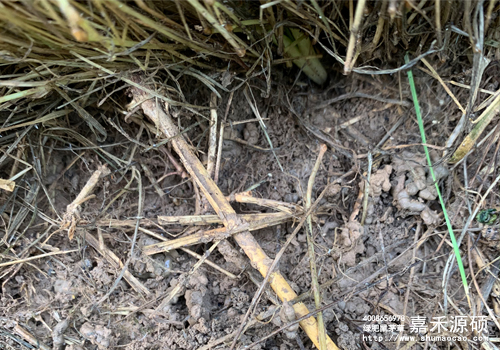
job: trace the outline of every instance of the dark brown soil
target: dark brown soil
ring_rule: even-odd
[[[231,278],[205,263],[191,275],[186,275],[198,260],[181,250],[146,257],[140,248],[160,241],[149,233],[171,238],[185,233],[186,227],[161,227],[155,224],[158,215],[194,215],[197,197],[191,182],[182,178],[166,154],[168,145],[146,152],[122,134],[149,146],[156,136],[133,123],[112,119],[123,128],[123,134],[110,126],[108,139],[100,142],[80,119],[70,115],[65,124],[101,148],[89,149],[47,124],[31,131],[28,138],[35,141],[25,152],[27,159],[45,157],[40,176],[19,185],[16,199],[5,192],[0,192],[2,211],[3,243],[8,242],[12,250],[1,252],[25,258],[43,253],[73,251],[1,268],[0,349],[35,348],[43,343],[49,349],[228,349],[245,314],[262,279],[246,259],[227,261],[217,249],[207,259],[238,277]],[[224,145],[218,183],[224,195],[239,192],[259,183],[252,193],[256,197],[303,204],[307,183],[318,154],[319,145],[327,140],[329,147],[315,181],[313,201],[328,183],[353,169],[356,173],[328,191],[315,214],[315,251],[324,305],[333,304],[323,313],[328,334],[341,349],[395,349],[408,343],[363,341],[363,325],[377,322],[363,320],[370,315],[444,316],[470,313],[456,264],[446,284],[447,298],[443,294],[444,267],[452,251],[438,200],[425,193],[434,191],[424,154],[406,79],[404,75],[389,77],[341,77],[325,88],[285,85],[275,88],[268,99],[259,97],[259,86],[253,89],[274,152],[241,90],[235,93],[228,111]],[[416,71],[419,94],[429,145],[443,146],[462,114],[438,82]],[[433,160],[444,171],[439,182],[457,236],[470,215],[464,198],[473,202],[475,194],[464,189],[464,165],[452,169],[443,158],[443,148],[432,149]],[[299,295],[311,291],[311,279],[305,234],[301,231],[280,260],[279,269]],[[81,220],[72,242],[65,231],[54,233],[63,214],[98,166],[108,161],[111,172],[94,191],[95,196],[82,204]],[[478,258],[491,262],[498,254],[497,246],[478,240],[477,223],[472,222],[470,236],[477,252],[468,254],[467,235],[461,247],[467,273],[471,259],[479,287],[485,286],[490,275],[477,267]],[[198,121],[202,124],[186,133],[202,159],[207,157],[206,121],[187,110],[171,108],[184,129]],[[273,259],[297,224],[292,222],[253,233],[267,254]],[[122,269],[112,265],[84,239],[86,233],[101,238],[103,243],[148,290],[149,294],[135,291],[120,274]],[[301,330],[294,340],[282,332],[254,346],[253,349],[313,349],[312,343]],[[239,346],[252,344],[278,328],[279,319],[256,322],[239,337]],[[356,216],[356,200],[365,183],[369,151],[374,158],[366,224],[361,227],[362,208]],[[468,179],[495,159],[496,140],[488,151],[485,147],[471,155],[467,164]],[[268,289],[257,305],[255,315],[273,309],[276,296]],[[497,162],[492,173],[476,179],[469,190],[486,189],[498,174]],[[253,205],[233,204],[238,213],[264,213],[272,210]],[[158,310],[158,306],[177,285],[183,285],[172,301]],[[454,93],[465,106],[469,94],[464,89],[452,85]],[[111,219],[132,220],[130,226],[113,227],[103,223]],[[218,116],[223,119],[229,99],[228,93],[219,101]],[[202,256],[212,244],[208,243],[189,247]],[[30,212],[18,227],[12,227],[24,207]],[[138,214],[141,218],[132,257],[130,253]],[[0,168],[0,178],[8,178],[12,161]],[[500,337],[499,330],[489,323],[489,337]],[[20,327],[41,343],[32,343],[20,333]],[[209,95],[201,90],[195,102],[209,101]],[[221,248],[241,255],[234,241],[227,240],[234,246]],[[29,193],[37,188],[37,201],[26,202]],[[304,299],[310,310],[315,309],[313,297]],[[498,206],[498,197],[489,197],[489,207]],[[161,197],[150,181],[158,181]],[[420,181],[425,184],[415,192],[412,187]],[[138,213],[140,187],[143,211]],[[498,80],[486,88],[497,91]],[[337,102],[325,103],[339,96],[345,97]],[[67,167],[80,153],[84,153],[73,165]],[[486,303],[493,309],[493,295]],[[416,348],[427,348],[423,341]],[[431,343],[440,348],[444,343]],[[400,121],[400,126],[390,131]]]

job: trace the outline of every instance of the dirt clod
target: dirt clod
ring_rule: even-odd
[[[356,263],[356,255],[363,253],[365,248],[363,243],[362,238],[364,232],[364,228],[356,221],[350,221],[341,229],[339,237],[339,243],[340,251],[337,253],[340,258],[339,262],[340,262],[349,266],[354,266]]]
[[[57,324],[53,329],[53,333],[52,337],[53,341],[53,349],[56,350],[60,350],[64,345],[64,333],[68,327],[69,325],[69,319],[65,319]]]
[[[259,139],[260,131],[257,125],[253,123],[247,123],[243,132],[244,140],[246,140],[250,145],[254,145],[258,143]]]
[[[370,191],[372,197],[378,197],[384,192],[388,192],[391,188],[390,176],[392,172],[392,167],[389,165],[385,165],[382,169],[378,169],[375,174],[371,175],[370,182]]]
[[[111,334],[112,334],[111,330],[101,325],[93,325],[87,322],[81,326],[80,331],[81,334],[94,345],[95,345],[100,349],[106,349],[110,346],[111,342]]]

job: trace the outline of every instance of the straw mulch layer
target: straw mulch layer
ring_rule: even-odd
[[[500,68],[500,4],[495,1],[291,1],[202,1],[39,0],[0,2],[0,348],[13,349],[239,349],[339,349],[475,348],[496,349],[500,337],[499,224]],[[412,70],[417,93],[412,97],[407,73]],[[439,316],[446,321],[444,330],[431,329]],[[419,132],[420,117],[426,140]],[[422,112],[416,115],[415,98]]]

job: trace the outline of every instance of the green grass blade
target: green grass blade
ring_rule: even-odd
[[[459,249],[445,205],[437,182],[435,176],[429,152],[426,144],[427,144],[423,122],[414,81],[412,71],[411,69],[407,71],[412,97],[414,104],[418,122],[421,137],[431,176],[435,185],[436,189],[443,212],[447,227],[453,247],[465,291],[466,296],[470,307],[471,307],[468,284]],[[407,53],[404,58],[407,64],[409,61],[409,57]]]

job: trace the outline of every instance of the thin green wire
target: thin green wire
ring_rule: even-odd
[[[470,307],[469,289],[466,276],[461,257],[459,249],[447,211],[435,176],[429,152],[426,144],[427,144],[424,127],[415,86],[412,70],[411,69],[407,71],[412,96],[418,121],[418,124],[425,153],[429,167],[431,176],[433,180],[439,199],[443,212],[447,227],[453,247],[465,291],[468,302]],[[408,52],[405,56],[405,63],[409,62]]]

